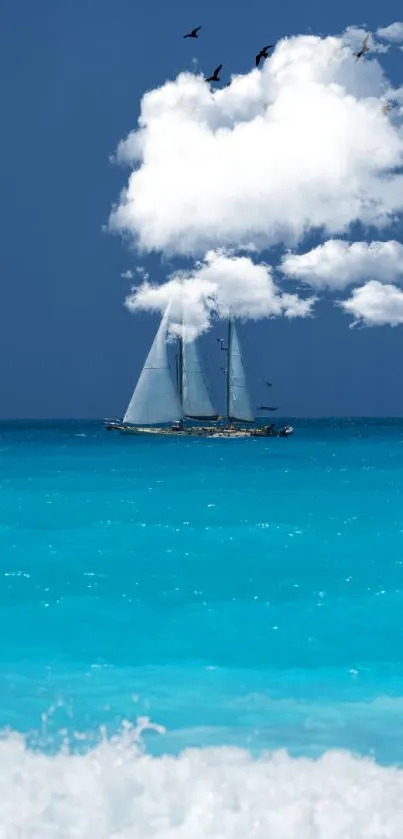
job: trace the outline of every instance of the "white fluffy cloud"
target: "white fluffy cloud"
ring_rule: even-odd
[[[361,323],[370,326],[378,326],[387,325],[396,326],[403,323],[403,291],[394,285],[388,284],[383,284],[373,279],[358,289],[354,289],[350,298],[338,304],[347,312],[355,317],[354,325]]]
[[[366,279],[375,279],[381,282],[391,282],[403,278],[403,245],[396,241],[377,241],[369,243],[363,241],[351,243],[341,240],[330,240],[303,254],[287,254],[282,260],[280,267],[281,271],[289,278],[298,279],[316,289],[327,288],[333,290],[338,290]]]
[[[182,74],[143,96],[138,128],[119,144],[117,158],[132,168],[128,183],[110,217],[110,229],[130,236],[139,251],[200,260],[191,271],[174,273],[163,285],[153,285],[142,268],[133,273],[141,283],[125,301],[130,309],[164,311],[168,304],[178,331],[184,304],[188,327],[186,337],[194,337],[209,328],[212,318],[227,314],[229,308],[240,318],[309,316],[315,299],[285,293],[274,283],[271,270],[265,263],[257,264],[258,254],[273,245],[294,248],[310,232],[329,240],[307,253],[288,253],[278,266],[284,275],[317,289],[337,290],[370,280],[339,305],[366,324],[400,322],[401,294],[393,283],[403,278],[403,245],[396,241],[348,242],[334,237],[345,235],[352,224],[384,228],[403,211],[403,88],[394,89],[374,54],[390,49],[369,35],[369,58],[357,62],[354,56],[367,33],[364,29],[349,27],[341,37],[296,36],[281,40],[263,67],[232,78],[230,86],[212,89],[197,72]],[[403,24],[396,23],[377,31],[377,36],[387,41],[403,40]],[[255,263],[241,252],[254,253]],[[396,103],[389,113],[385,102]]]
[[[395,22],[383,28],[378,28],[377,33],[378,37],[389,41],[396,42],[403,42],[403,22]]]
[[[211,251],[207,254],[205,260],[197,265],[193,271],[178,273],[162,285],[155,285],[145,282],[127,298],[126,304],[131,311],[143,310],[164,312],[169,304],[171,327],[174,332],[181,331],[182,316],[185,320],[184,337],[191,340],[208,329],[214,316],[227,316],[230,309],[234,316],[245,319],[257,319],[284,315],[289,318],[308,316],[312,310],[314,298],[304,299],[294,294],[282,293],[273,281],[270,267],[264,264],[255,264],[247,257],[237,257]]]
[[[231,86],[213,92],[203,78],[186,72],[143,97],[138,129],[119,145],[118,157],[134,166],[126,189],[111,216],[110,228],[131,234],[140,249],[180,255],[201,256],[210,248],[235,247],[246,242],[259,249],[278,243],[294,244],[311,228],[322,229],[330,235],[344,232],[353,221],[382,226],[403,206],[403,176],[395,169],[403,163],[403,136],[398,125],[382,113],[382,101],[387,82],[377,59],[355,62],[351,49],[342,38],[331,37],[299,36],[281,40],[262,70],[254,69],[246,75],[233,77]]]

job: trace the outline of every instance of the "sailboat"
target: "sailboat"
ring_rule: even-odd
[[[235,437],[266,436],[288,436],[293,430],[289,425],[279,431],[272,426],[255,427],[255,418],[247,385],[240,344],[234,320],[230,315],[228,322],[228,347],[221,341],[221,349],[227,352],[226,379],[226,417],[220,417],[213,404],[201,363],[196,341],[186,341],[180,336],[177,340],[177,382],[173,378],[168,356],[169,310],[163,317],[122,421],[105,421],[106,430],[115,430],[128,434],[150,434],[184,436]]]

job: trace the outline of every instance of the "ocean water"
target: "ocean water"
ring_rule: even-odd
[[[403,421],[296,421],[294,438],[263,440],[143,439],[106,433],[100,423],[0,424],[0,839],[263,839],[402,839],[403,828]]]

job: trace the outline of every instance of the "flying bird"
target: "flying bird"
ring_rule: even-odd
[[[368,52],[369,50],[368,42],[369,38],[369,34],[367,34],[364,39],[362,45],[362,46],[358,53],[355,54],[356,58],[356,62]]]
[[[207,78],[206,81],[209,82],[219,82],[220,80],[219,76],[220,70],[221,70],[223,65],[221,64],[215,68],[213,75]]]
[[[264,59],[268,58],[268,53],[267,51],[274,48],[274,45],[268,45],[264,47],[260,50],[260,51],[256,56],[256,67],[259,67],[259,65],[262,59]]]
[[[203,27],[199,26],[195,28],[188,33],[183,36],[185,38],[198,38],[198,33],[201,29]]]

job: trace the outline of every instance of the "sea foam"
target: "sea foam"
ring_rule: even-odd
[[[253,758],[247,751],[227,747],[185,750],[178,756],[151,757],[142,746],[138,735],[149,725],[143,721],[136,729],[128,727],[112,738],[104,736],[99,745],[81,754],[74,753],[66,744],[57,754],[51,755],[30,749],[24,737],[14,732],[5,733],[0,742],[0,839],[150,839],[276,839],[401,839],[403,826],[403,770],[395,767],[383,767],[368,759],[356,757],[346,752],[328,752],[318,759],[292,758],[284,750]]]

